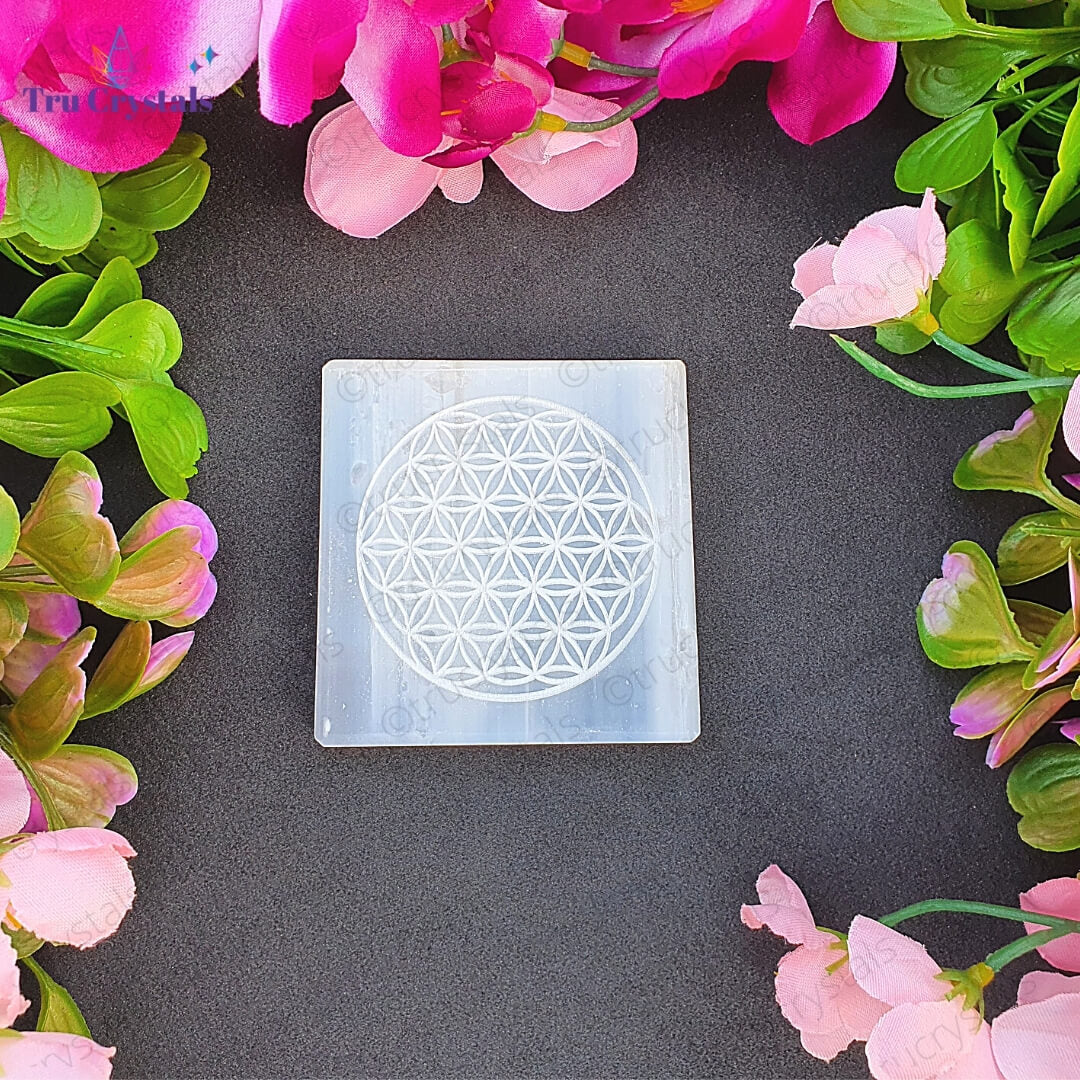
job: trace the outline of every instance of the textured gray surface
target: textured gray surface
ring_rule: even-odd
[[[142,776],[140,796],[115,819],[139,851],[137,906],[116,936],[89,954],[46,950],[45,964],[73,990],[99,1040],[117,1044],[120,1078],[347,1077],[684,1077],[736,1080],[865,1075],[859,1052],[824,1068],[805,1056],[772,1002],[771,976],[781,943],[737,923],[760,868],[775,859],[803,884],[820,922],[841,926],[856,912],[879,914],[929,894],[1012,902],[1020,888],[1076,865],[1023,848],[999,776],[984,769],[979,748],[951,738],[945,712],[960,677],[934,669],[919,652],[911,609],[948,543],[964,536],[992,544],[1026,499],[954,491],[951,466],[969,443],[1016,416],[1018,402],[925,403],[873,381],[817,334],[788,331],[790,259],[819,237],[840,233],[866,212],[896,202],[890,167],[923,122],[895,91],[870,122],[809,150],[787,140],[764,110],[762,71],[749,70],[706,99],[665,105],[642,122],[638,175],[619,192],[585,213],[560,217],[533,206],[490,168],[480,200],[462,209],[435,197],[413,218],[378,242],[351,241],[311,216],[300,191],[307,129],[279,130],[255,118],[255,100],[226,98],[202,121],[215,174],[204,209],[165,243],[144,277],[148,294],[173,308],[187,340],[177,377],[208,413],[212,445],[193,490],[221,529],[220,596],[179,673],[151,695],[79,732],[129,754]],[[688,361],[704,733],[692,746],[333,752],[312,741],[320,365],[331,356],[636,356],[680,356]],[[106,480],[107,511],[123,527],[154,498],[125,431],[94,452]],[[969,965],[1005,932],[979,922],[922,924],[943,964]],[[26,499],[46,466],[7,454],[3,481]],[[930,377],[948,377],[949,364],[915,359]]]

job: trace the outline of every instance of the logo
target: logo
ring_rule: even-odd
[[[187,95],[159,93],[140,97],[126,93],[139,73],[150,70],[147,47],[136,49],[132,47],[122,26],[118,26],[107,52],[97,45],[92,45],[91,77],[98,85],[84,96],[72,93],[52,93],[39,86],[25,87],[22,92],[30,112],[61,113],[76,113],[83,111],[98,113],[112,112],[130,119],[139,112],[188,112],[209,111],[213,104],[212,99],[201,96],[196,86],[190,84]],[[193,78],[202,70],[210,66],[221,54],[210,46],[193,58],[187,68]]]

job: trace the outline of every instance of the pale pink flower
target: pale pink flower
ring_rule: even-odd
[[[936,210],[934,192],[927,188],[920,208],[905,206],[879,211],[860,221],[837,246],[826,243],[810,249],[795,262],[792,285],[804,298],[790,324],[831,331],[877,324],[911,315],[923,306],[932,283],[944,266],[946,251],[945,228]],[[928,330],[936,328],[936,324],[922,323]]]
[[[136,887],[126,860],[136,853],[123,837],[107,829],[84,827],[37,833],[0,856],[0,915],[11,925],[24,928],[44,940],[86,949],[112,934],[131,907]]]
[[[112,1073],[112,1059],[116,1048],[106,1048],[83,1036],[57,1032],[21,1031],[0,1032],[0,1075],[19,1080],[108,1080]]]
[[[757,881],[759,904],[742,906],[741,913],[743,924],[753,929],[767,928],[797,947],[780,959],[775,982],[777,1001],[785,1018],[799,1031],[803,1047],[816,1058],[829,1061],[856,1040],[865,1040],[888,1006],[870,996],[854,980],[839,936],[817,928],[804,895],[794,881],[774,864],[762,872]]]
[[[17,953],[8,935],[0,932],[0,1028],[9,1028],[14,1022],[29,1006],[30,1002],[22,996],[20,988],[20,975],[17,963]],[[2,1055],[0,1053],[0,1070],[4,1065]],[[0,1044],[4,1040],[0,1037]]]
[[[31,801],[30,792],[23,774],[8,755],[0,751],[0,837],[5,837],[22,831],[31,813]]]
[[[1080,880],[1076,877],[1063,877],[1046,880],[1020,895],[1020,907],[1026,911],[1057,916],[1068,919],[1080,920]],[[1080,934],[1068,934],[1039,948],[1038,952],[1046,962],[1062,971],[1080,972]],[[1035,923],[1024,923],[1028,933],[1036,933],[1046,928]]]
[[[856,981],[869,995],[892,1006],[876,1023],[867,1040],[866,1057],[874,1080],[939,1080],[947,1075],[950,1080],[1000,1080],[1001,1074],[994,1061],[991,1043],[991,1024],[982,1020],[977,1010],[965,1008],[962,995],[946,1000],[952,985],[938,977],[943,972],[920,943],[872,919],[856,915],[848,935],[849,966]]]
[[[1080,978],[1070,978],[1059,973],[1033,972],[1024,976],[1018,989],[1017,1006],[1000,1015],[993,1023],[992,1044],[996,1065],[1006,1080],[1072,1080],[1080,1075]]]
[[[1080,458],[1080,388],[1080,379],[1076,379],[1070,388],[1062,419],[1062,430],[1067,447],[1074,457]]]

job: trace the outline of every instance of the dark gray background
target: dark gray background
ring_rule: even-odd
[[[1020,399],[931,404],[874,381],[818,333],[791,331],[790,261],[818,238],[838,236],[868,211],[897,203],[891,168],[901,148],[926,125],[896,87],[871,120],[812,149],[790,142],[766,113],[763,69],[742,68],[722,90],[691,102],[665,104],[642,121],[638,174],[620,190],[584,213],[560,216],[535,206],[488,166],[482,197],[463,208],[434,195],[422,210],[379,241],[352,240],[318,221],[302,199],[307,124],[281,129],[258,118],[253,84],[244,101],[227,94],[201,122],[214,172],[206,202],[143,273],[147,294],[175,311],[187,345],[174,375],[206,410],[212,441],[192,491],[220,528],[219,597],[181,670],[155,693],[78,731],[129,755],[141,775],[141,793],[114,821],[138,849],[136,906],[116,936],[90,953],[45,949],[43,963],[75,993],[98,1040],[118,1046],[117,1077],[617,1077],[768,1078],[866,1075],[861,1049],[825,1068],[805,1055],[772,1001],[772,974],[782,943],[738,924],[759,870],[775,859],[804,886],[820,923],[843,927],[854,913],[879,914],[933,894],[1014,903],[1018,891],[1047,876],[1076,872],[1076,859],[1035,854],[1019,841],[1000,775],[982,765],[982,748],[951,737],[946,709],[962,677],[933,668],[918,648],[912,609],[949,543],[969,537],[990,546],[1030,502],[1018,496],[958,493],[949,482],[954,462],[974,440],[1016,418]],[[693,745],[334,752],[313,741],[320,367],[330,357],[615,357],[682,356],[689,367],[703,732]],[[106,481],[106,509],[121,530],[156,497],[120,424],[94,455]],[[1009,937],[1010,928],[978,921],[927,919],[918,927],[944,966],[966,966]],[[26,504],[48,464],[9,454],[3,480]],[[958,377],[954,364],[931,357],[906,362],[932,381]],[[27,276],[11,272],[15,294],[29,290]]]

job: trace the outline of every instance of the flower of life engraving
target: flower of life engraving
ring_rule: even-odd
[[[586,682],[612,661],[634,636],[645,617],[658,578],[656,513],[637,467],[603,426],[564,406],[529,397],[487,397],[443,409],[413,428],[377,467],[360,509],[357,533],[358,578],[373,624],[398,656],[422,677],[459,696],[492,701],[520,701],[554,696]]]

